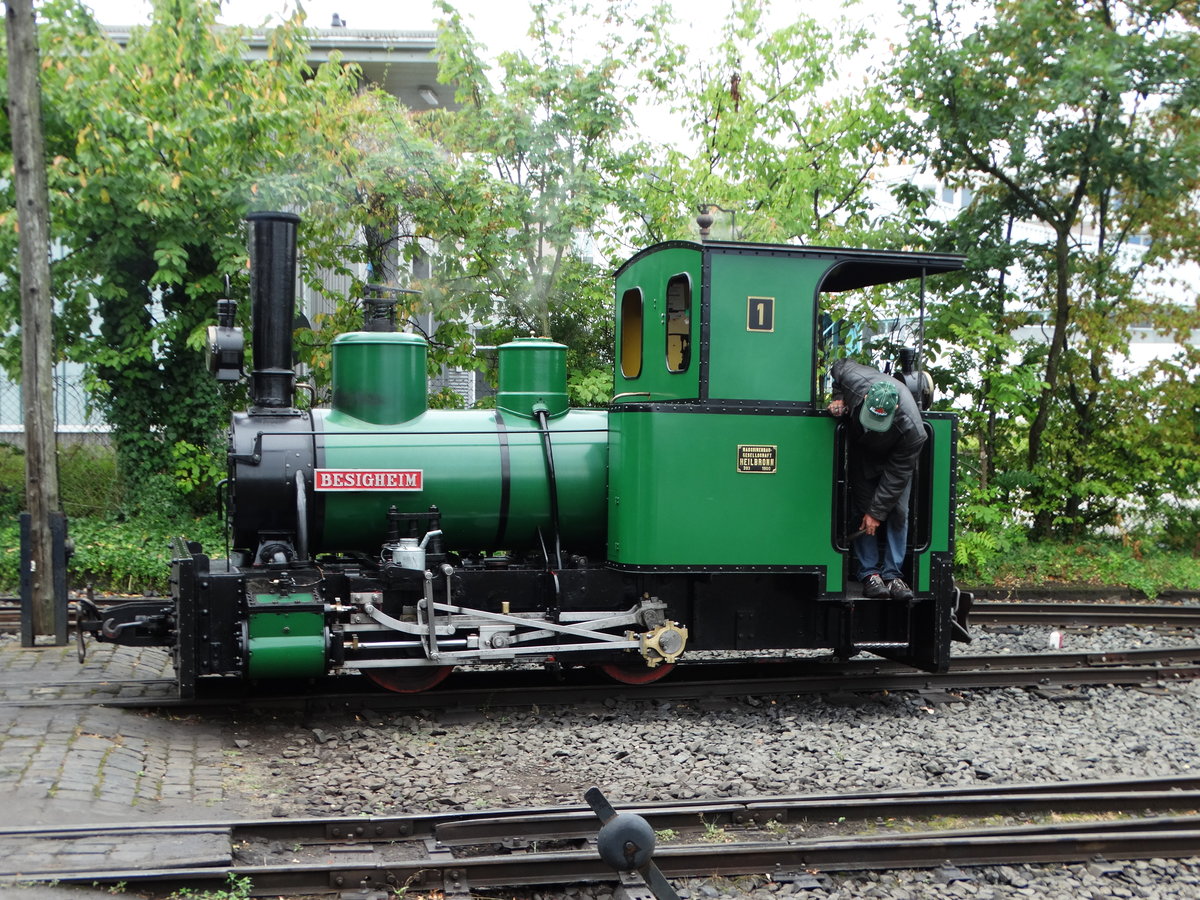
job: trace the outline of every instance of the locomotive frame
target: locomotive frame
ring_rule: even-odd
[[[182,696],[193,696],[204,678],[299,679],[360,670],[392,690],[432,687],[456,666],[532,663],[598,665],[623,682],[642,683],[663,676],[687,650],[829,649],[845,657],[864,650],[937,672],[948,667],[951,639],[964,639],[970,599],[953,582],[956,416],[926,412],[927,441],[914,488],[906,577],[916,593],[911,601],[866,598],[849,578],[844,428],[819,405],[817,347],[821,294],[918,278],[962,268],[961,256],[720,242],[668,242],[645,249],[616,271],[615,398],[607,411],[568,408],[564,347],[545,338],[520,339],[500,348],[496,410],[441,411],[426,408],[426,343],[420,336],[377,329],[381,318],[368,313],[368,329],[335,338],[331,409],[310,410],[294,407],[290,325],[294,313],[296,215],[263,212],[250,217],[253,347],[252,406],[231,421],[227,513],[232,552],[215,560],[194,543],[177,542],[171,566],[171,597],[98,610],[84,603],[78,625],[101,641],[170,647]],[[210,333],[212,368],[223,381],[240,377],[243,340],[226,300]]]

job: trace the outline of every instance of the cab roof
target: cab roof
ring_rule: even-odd
[[[962,269],[966,258],[959,254],[843,248],[727,241],[709,241],[702,243],[687,241],[671,241],[657,244],[640,251],[621,266],[615,274],[619,275],[632,265],[649,255],[670,248],[691,248],[705,254],[756,253],[828,260],[830,269],[821,283],[821,290],[836,292],[876,285],[888,284]]]

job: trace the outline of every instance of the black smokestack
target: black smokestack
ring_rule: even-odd
[[[257,212],[248,214],[251,281],[253,366],[251,388],[254,408],[286,409],[291,407],[296,373],[292,367],[292,332],[295,308],[296,258],[296,234],[300,216],[283,212]]]

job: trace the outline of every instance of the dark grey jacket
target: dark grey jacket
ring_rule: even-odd
[[[882,433],[867,431],[858,421],[859,410],[871,385],[878,381],[894,379],[868,366],[846,359],[838,359],[832,364],[833,398],[843,400],[849,412],[847,423],[852,449],[861,453],[862,471],[869,477],[879,477],[879,482],[866,513],[881,521],[885,520],[912,479],[926,436],[919,408],[910,391],[901,383],[895,382],[899,389],[899,402],[892,428]]]

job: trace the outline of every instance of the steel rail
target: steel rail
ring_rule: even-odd
[[[1171,830],[1116,831],[1100,826],[1091,832],[1059,831],[1036,827],[1025,834],[961,835],[950,832],[877,840],[778,842],[663,847],[653,858],[665,876],[678,878],[768,874],[779,876],[800,872],[937,867],[948,863],[966,866],[1091,860],[1098,856],[1109,859],[1177,858],[1195,856],[1200,849],[1200,820],[1190,820]],[[299,864],[272,866],[232,866],[228,873],[249,878],[256,896],[405,888],[442,891],[457,897],[476,887],[506,887],[616,881],[615,873],[604,865],[593,850],[568,851],[446,860],[425,859],[374,864]],[[136,889],[213,884],[213,873],[200,870],[133,870],[83,878],[67,875],[58,879],[64,883],[124,883]]]
[[[1108,625],[1148,625],[1183,628],[1200,628],[1200,607],[1141,603],[1005,602],[976,602],[970,614],[971,624]]]
[[[878,796],[815,798],[782,798],[698,804],[670,809],[633,807],[622,811],[643,815],[658,832],[667,829],[682,831],[704,827],[762,828],[771,823],[781,826],[803,823],[950,817],[1027,816],[1054,813],[1095,813],[1134,809],[1144,813],[1200,809],[1200,790],[1169,790],[1119,791],[975,794],[949,795]],[[585,838],[596,831],[595,817],[579,812],[455,820],[437,825],[433,831],[438,843],[446,847],[467,846],[519,839],[529,842]]]
[[[1135,778],[999,785],[946,786],[866,792],[813,793],[772,796],[749,796],[710,801],[692,800],[623,803],[621,811],[639,814],[661,827],[706,821],[737,826],[759,825],[784,814],[792,821],[819,817],[856,819],[903,815],[944,814],[949,806],[961,813],[993,815],[997,806],[1007,805],[1009,813],[1088,812],[1129,808],[1157,811],[1187,809],[1200,803],[1200,777],[1199,773]],[[264,839],[347,842],[442,837],[490,840],[545,836],[522,828],[529,823],[564,823],[568,831],[554,831],[559,835],[575,833],[570,821],[591,815],[592,831],[596,830],[596,818],[585,804],[563,806],[372,816],[315,817],[163,822],[125,822],[55,826],[13,826],[0,829],[0,838],[38,838],[69,839],[80,835],[227,831],[233,841]],[[492,829],[488,834],[469,834],[471,828]]]
[[[99,705],[124,709],[226,707],[243,703],[259,708],[301,709],[315,716],[357,710],[392,711],[422,709],[486,709],[561,704],[599,704],[606,700],[647,701],[733,700],[745,696],[937,691],[947,692],[1012,687],[1028,687],[1147,686],[1200,678],[1200,663],[1182,665],[1156,665],[1088,667],[995,668],[934,673],[896,671],[876,674],[835,674],[817,676],[661,682],[632,689],[601,685],[560,685],[530,684],[510,687],[454,688],[413,694],[365,693],[274,697],[265,695],[225,698],[179,699],[175,697],[136,697],[0,700],[0,707],[20,706]]]
[[[511,686],[497,685],[494,672],[486,685],[464,679],[433,694],[399,695],[305,696],[282,702],[313,714],[367,708],[375,710],[422,709],[435,702],[440,706],[474,709],[568,702],[578,705],[617,699],[627,701],[675,700],[731,701],[744,696],[862,693],[886,691],[950,691],[1004,687],[1071,687],[1105,685],[1140,686],[1200,678],[1200,647],[1147,653],[1125,663],[1115,654],[1044,654],[1022,659],[993,656],[971,659],[977,666],[962,668],[965,663],[955,663],[947,673],[925,673],[881,661],[821,668],[801,666],[793,674],[787,663],[760,663],[749,666],[756,674],[736,673],[737,666],[680,665],[666,680],[638,687],[593,684],[546,685],[544,674],[535,672]]]
[[[175,679],[166,677],[132,678],[115,678],[92,678],[72,680],[52,681],[39,681],[23,685],[19,683],[12,683],[0,684],[0,690],[8,688],[31,687],[40,689],[57,688],[85,688],[118,686],[141,687],[155,687],[175,685]]]
[[[670,845],[659,848],[653,858],[664,874],[672,877],[725,876],[754,873],[781,874],[803,870],[844,871],[863,869],[919,868],[943,865],[980,865],[1084,860],[1097,858],[1128,859],[1193,856],[1200,852],[1200,816],[1182,816],[1107,822],[1091,822],[797,840],[760,840],[721,844]],[[21,873],[19,879],[65,883],[123,883],[144,889],[154,886],[170,889],[222,880],[227,873],[250,878],[255,894],[330,892],[353,887],[366,890],[404,887],[462,893],[471,887],[527,886],[616,880],[593,849],[455,857],[441,850],[408,858],[383,859],[374,846],[364,846],[325,862],[251,865],[242,864],[112,871]]]
[[[1148,778],[1024,785],[916,788],[895,791],[765,797],[626,804],[623,810],[644,816],[656,828],[696,829],[701,826],[762,827],[768,822],[795,823],[855,821],[938,816],[1044,815],[1050,812],[1155,811],[1195,809],[1200,803],[1200,774]],[[596,821],[585,805],[562,808],[467,811],[382,817],[329,817],[235,821],[146,823],[136,822],[60,827],[27,826],[0,830],[0,841],[45,840],[53,846],[104,835],[119,841],[135,834],[159,841],[164,835],[221,833],[231,846],[271,840],[372,847],[382,841],[436,840],[443,847],[502,842],[585,838],[596,831]]]
[[[83,679],[75,681],[35,682],[0,682],[0,708],[47,708],[77,706],[127,705],[138,708],[152,708],[180,706],[175,678],[154,678],[129,678]],[[44,696],[48,692],[63,692],[58,696]]]

